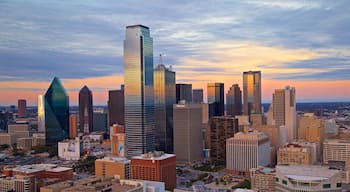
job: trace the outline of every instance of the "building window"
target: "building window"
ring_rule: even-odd
[[[328,188],[326,189],[331,188],[331,184],[323,184],[323,188]]]
[[[337,188],[341,188],[342,187],[342,183],[337,183],[336,186]]]
[[[278,181],[279,183],[279,178],[278,177],[275,178],[277,183]]]
[[[287,183],[287,180],[282,180],[282,183],[285,185],[287,185],[288,181]]]

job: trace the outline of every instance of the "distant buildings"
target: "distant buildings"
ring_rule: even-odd
[[[195,103],[203,103],[204,99],[203,101],[203,89],[193,89],[192,92],[192,102]]]
[[[18,102],[18,117],[21,118],[26,117],[27,106],[26,105],[26,100],[24,99],[19,99]]]
[[[227,115],[230,116],[242,115],[242,93],[238,84],[233,84],[230,88],[226,94],[226,101],[227,111]]]
[[[208,83],[207,88],[208,101],[209,115],[209,119],[214,116],[223,116],[224,114],[224,84],[222,83]]]
[[[324,124],[323,120],[318,118],[312,113],[305,113],[304,115],[298,118],[298,139],[300,139],[312,142],[317,142],[321,145],[323,143],[324,139],[325,131]]]
[[[264,167],[257,167],[259,168],[254,168],[250,169],[251,188],[253,191],[264,192],[275,192],[276,184],[276,173],[275,169]]]
[[[179,102],[184,100],[185,101],[188,103],[191,103],[192,101],[192,84],[176,84],[176,103],[180,103]]]
[[[35,179],[33,176],[28,176],[16,175],[12,177],[0,176],[0,191],[6,192],[10,191],[21,192],[36,192]]]
[[[79,95],[79,129],[80,133],[87,134],[93,131],[93,98],[92,93],[89,88],[86,85],[80,90]]]
[[[243,72],[243,86],[244,114],[250,116],[251,113],[261,113],[261,72],[259,71],[249,71],[247,72]]]
[[[109,177],[113,177],[117,176],[120,179],[129,179],[130,177],[130,160],[129,160],[125,158],[117,158],[105,157],[102,159],[97,159],[95,162],[95,175],[98,176]]]
[[[95,132],[100,131],[104,132],[108,132],[107,125],[108,121],[107,123],[107,114],[104,112],[94,112],[93,115],[93,131]]]
[[[126,26],[126,30],[124,44],[124,61],[125,101],[125,127],[126,141],[127,157],[137,156],[154,150],[155,135],[154,134],[154,101],[153,78],[153,40],[150,35],[150,31],[148,27],[141,25],[134,25],[130,26]]]
[[[121,86],[120,90],[111,90],[109,91],[108,104],[108,125],[111,126],[114,124],[124,125],[125,124],[124,119],[124,109],[125,111],[124,102],[124,85],[121,85]]]

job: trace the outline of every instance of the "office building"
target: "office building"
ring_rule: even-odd
[[[192,92],[192,102],[195,103],[203,103],[204,99],[203,101],[203,89],[193,89]]]
[[[347,139],[328,139],[324,141],[323,146],[323,163],[326,164],[330,163],[332,161],[344,162],[344,163],[348,160],[346,159],[350,159],[350,141]]]
[[[166,68],[161,62],[154,70],[154,96],[155,118],[155,149],[159,151],[163,151],[167,153],[173,153],[173,106],[176,102],[176,94],[175,73],[168,68]],[[160,57],[160,61],[162,60]]]
[[[260,126],[265,125],[265,119],[263,114],[259,113],[252,113],[250,117],[250,124],[253,126]]]
[[[68,138],[69,132],[69,99],[66,91],[57,77],[55,77],[52,82],[50,86],[44,96],[44,118],[39,118],[45,120],[45,126],[44,130],[46,138],[46,144],[55,144],[63,139]]]
[[[101,112],[94,112],[93,115],[93,131],[96,132],[108,132],[107,125],[107,113]]]
[[[114,124],[124,125],[124,109],[125,111],[124,102],[124,85],[121,85],[121,86],[120,90],[111,90],[109,91],[108,104],[108,118],[109,126],[111,126]]]
[[[270,163],[270,141],[268,137],[264,133],[256,131],[250,131],[245,133],[241,132],[236,133],[233,137],[226,140],[226,168],[231,172],[242,175],[248,175],[251,168],[256,168],[259,166],[268,166]]]
[[[337,127],[335,119],[327,119],[329,120],[325,120],[324,123],[325,134],[329,136],[339,135],[338,134],[338,127]]]
[[[127,157],[130,157],[143,154],[154,150],[155,133],[154,116],[154,101],[153,78],[153,40],[150,35],[150,31],[148,27],[140,25],[134,25],[132,26],[127,26],[124,43],[124,59],[125,103],[125,126]]]
[[[207,103],[202,103],[202,123],[205,125],[207,125],[209,120],[209,111],[208,107],[209,108]]]
[[[186,101],[186,103],[191,103],[192,101],[192,84],[176,84],[176,103],[179,103],[181,101]]]
[[[223,116],[224,114],[224,84],[222,83],[208,83],[207,88],[208,101],[209,113],[209,119],[214,116]]]
[[[12,135],[16,141],[17,138],[28,137],[30,136],[29,125],[28,123],[18,123],[14,124],[9,124],[8,127],[8,134]]]
[[[105,157],[102,159],[97,159],[95,162],[95,174],[96,176],[113,177],[117,176],[117,178],[122,179],[129,179],[130,177],[130,160],[129,160],[125,158],[119,158]]]
[[[174,152],[177,157],[177,161],[186,163],[190,163],[194,161],[202,160],[203,156],[202,149],[203,151],[202,132],[202,104],[174,104]]]
[[[15,137],[7,133],[0,133],[0,145],[2,145],[6,144],[10,146],[16,142],[16,139],[14,138]]]
[[[247,72],[243,72],[243,95],[244,107],[243,112],[244,110],[244,115],[246,115],[250,116],[251,113],[261,113],[261,72],[259,71],[249,71]]]
[[[165,154],[162,152],[157,151],[145,154],[139,156],[135,156],[131,158],[131,164],[130,162],[131,172],[131,178],[136,179],[154,181],[165,182],[165,188],[169,190],[173,190],[176,186],[176,156],[173,154]]]
[[[87,134],[93,131],[93,98],[92,93],[89,88],[86,85],[80,90],[79,95],[79,129],[80,133]]]
[[[19,118],[23,118],[26,117],[27,106],[26,105],[26,100],[24,99],[19,99],[18,102],[18,116]]]
[[[227,115],[230,116],[242,115],[242,93],[240,88],[238,84],[233,84],[230,88],[226,94],[226,97]]]
[[[33,141],[32,137],[24,137],[22,138],[17,138],[16,142],[17,146],[17,149],[27,150],[31,150],[32,146],[32,141]]]
[[[58,143],[58,156],[60,159],[69,160],[79,160],[82,154],[83,150],[83,142],[77,137],[76,139],[72,140],[67,140],[59,142]]]
[[[111,137],[111,151],[112,155],[114,155],[118,157],[125,157],[125,134],[123,133],[119,133],[115,134],[112,134]]]
[[[296,88],[287,86],[285,89],[276,89],[273,95],[273,117],[276,127],[284,126],[287,128],[288,132],[288,141],[291,142],[297,139],[296,105],[296,98],[295,89]]]
[[[233,117],[227,117],[222,116],[218,117],[212,117],[209,122],[209,125],[206,132],[206,139],[207,147],[210,151],[210,154],[211,160],[220,164],[225,164],[226,162],[226,139],[233,137],[235,133],[239,132],[238,129],[238,119],[237,119]]]
[[[37,109],[38,107],[37,111],[38,117],[37,122],[38,120],[38,132],[40,132],[44,133],[45,127],[45,104],[44,97],[43,95],[39,95],[38,98],[38,104]]]
[[[323,143],[324,139],[324,135],[325,131],[324,122],[323,120],[318,118],[312,113],[305,113],[304,115],[298,118],[298,139],[305,140],[311,142],[317,142],[321,144]]]
[[[325,192],[342,192],[342,173],[338,170],[330,169],[326,166],[312,165],[279,165],[275,167],[276,171],[276,191],[283,192],[297,191],[318,192],[324,191]]]
[[[69,116],[69,138],[72,139],[76,139],[74,138],[78,136],[77,122],[78,124],[77,119],[77,115],[73,114]]]
[[[262,192],[275,192],[276,184],[276,173],[275,169],[264,167],[257,167],[259,168],[254,168],[250,169],[251,188],[253,191]]]
[[[36,184],[35,180],[33,176],[26,176],[16,175],[13,177],[1,177],[0,175],[0,191],[5,192],[11,191],[20,192],[36,192]]]
[[[278,150],[277,157],[277,164],[281,165],[310,165],[316,162],[312,162],[312,154],[310,149],[309,148],[300,146],[301,145],[290,143],[292,144],[286,144],[283,148],[279,148]]]
[[[32,136],[32,146],[37,146],[42,145],[42,146],[46,144],[45,134],[43,133],[33,133]]]

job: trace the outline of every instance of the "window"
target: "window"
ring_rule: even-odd
[[[323,188],[328,188],[326,189],[331,188],[331,184],[323,184]]]
[[[285,185],[287,185],[288,181],[287,183],[287,180],[282,180],[282,183]]]
[[[279,178],[278,177],[275,178],[277,183],[278,181],[279,183]]]
[[[342,187],[342,183],[337,183],[336,186],[337,188],[341,188]]]

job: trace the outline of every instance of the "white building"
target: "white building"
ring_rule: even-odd
[[[323,144],[323,160],[324,164],[328,164],[330,160],[331,161],[339,161],[346,162],[348,158],[349,160],[350,158],[350,141],[347,139],[328,139],[330,140],[325,140]]]
[[[226,159],[227,169],[234,173],[246,175],[249,174],[249,170],[252,168],[256,168],[259,166],[268,166],[270,163],[270,141],[268,137],[264,133],[256,131],[250,131],[245,133],[241,132],[235,134],[233,138],[226,139]]]
[[[66,140],[58,143],[58,154],[59,158],[67,160],[79,160],[81,156],[83,148],[83,147],[82,143],[78,137],[74,140]]]
[[[276,168],[276,191],[279,192],[341,192],[342,188],[342,175],[341,171],[337,170],[330,169],[326,166],[310,165],[291,165],[287,166],[283,165],[277,165]]]
[[[338,133],[338,129],[336,123],[337,122],[333,119],[329,119],[324,121],[325,130],[325,134],[332,134],[337,135]]]

